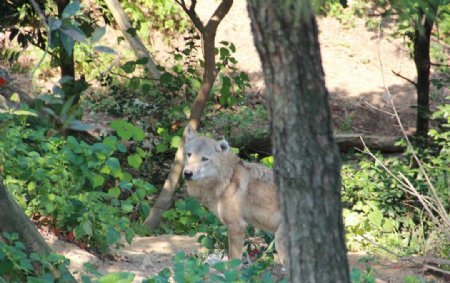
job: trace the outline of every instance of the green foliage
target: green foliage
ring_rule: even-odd
[[[148,38],[151,34],[151,30],[157,30],[165,34],[172,34],[176,32],[183,33],[189,27],[190,23],[185,14],[175,1],[155,0],[140,0],[136,1],[120,1],[126,11],[130,16],[136,28],[143,38]]]
[[[135,276],[134,274],[126,272],[117,272],[115,273],[111,273],[100,278],[99,278],[97,282],[100,283],[131,283],[133,280]]]
[[[237,61],[233,55],[236,51],[236,48],[234,44],[226,41],[222,41],[219,43],[223,46],[216,48],[216,53],[219,57],[218,63],[216,63],[217,68],[222,72],[220,76],[221,80],[218,88],[220,88],[219,94],[216,94],[216,98],[221,105],[225,107],[231,107],[242,101],[246,89],[250,87],[250,81],[248,75],[244,72],[238,72],[236,65]]]
[[[6,232],[2,235],[5,240],[5,242],[0,241],[0,282],[52,282],[66,282],[70,281],[70,275],[65,271],[69,265],[69,261],[63,256],[55,254],[40,254],[32,253],[28,255],[25,252],[25,247],[23,243],[19,241],[17,234],[10,234]],[[39,268],[35,268],[35,266],[39,266]]]
[[[350,273],[350,279],[352,283],[376,283],[375,278],[373,272],[373,268],[372,270],[369,266],[366,271],[362,271],[361,269],[357,268],[352,268],[352,269]]]
[[[222,250],[226,248],[225,244],[227,241],[227,229],[217,218],[196,200],[193,198],[187,198],[187,200],[181,199],[175,202],[175,207],[166,211],[163,215],[164,221],[161,222],[160,228],[160,232],[171,234],[186,234],[193,236],[199,233],[205,233],[199,237],[199,242],[211,251],[217,248]]]
[[[343,190],[342,195],[345,205],[344,216],[347,229],[348,245],[350,249],[362,249],[361,242],[368,238],[392,249],[398,249],[400,254],[417,253],[422,253],[431,248],[444,255],[448,253],[450,247],[444,244],[433,247],[426,246],[426,240],[440,233],[435,231],[418,200],[401,189],[398,181],[386,172],[382,164],[391,170],[394,176],[405,175],[418,192],[426,196],[432,196],[423,175],[418,168],[410,152],[401,158],[385,158],[378,156],[380,163],[369,160],[364,155],[355,155],[360,161],[356,164],[344,165],[342,170],[343,182]],[[439,106],[439,110],[433,115],[436,119],[446,117],[442,132],[435,129],[430,131],[430,135],[433,139],[433,144],[425,149],[417,148],[419,158],[447,211],[450,211],[450,191],[448,190],[450,182],[450,142],[448,126],[449,122],[449,106]]]
[[[327,0],[329,1],[324,1],[324,2],[320,9],[320,13],[332,17],[336,18],[345,28],[353,28],[355,24],[355,15],[354,11],[350,8],[345,6],[340,2],[342,1],[334,0]]]
[[[119,242],[123,231],[129,243],[139,229],[130,222],[130,218],[145,218],[150,209],[146,196],[155,192],[155,187],[138,178],[134,178],[122,165],[125,159],[133,169],[139,169],[142,160],[149,156],[138,146],[132,154],[116,136],[109,136],[94,144],[88,144],[73,137],[46,137],[46,129],[42,128],[33,129],[25,125],[13,124],[3,129],[0,138],[0,160],[5,176],[5,184],[28,214],[38,213],[52,217],[54,224],[68,233],[73,231],[75,238],[89,243],[94,248],[105,252],[111,244]],[[122,140],[141,140],[143,134],[134,126],[116,121],[115,125],[121,125],[118,133]]]
[[[182,251],[174,257],[173,262],[174,262],[173,275],[174,282],[180,283],[185,282],[262,282],[267,283],[276,282],[269,272],[264,271],[267,267],[264,262],[257,262],[247,267],[241,267],[241,263],[240,260],[233,260],[226,262],[219,262],[211,266],[205,263],[194,257],[187,257]],[[164,269],[156,277],[144,279],[143,283],[172,282],[168,280],[172,274],[169,269]],[[287,282],[285,279],[278,282]]]

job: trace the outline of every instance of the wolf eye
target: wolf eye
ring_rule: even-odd
[[[203,156],[201,160],[204,161],[208,161],[208,158],[204,157]]]
[[[191,153],[187,153],[187,157],[191,157]]]

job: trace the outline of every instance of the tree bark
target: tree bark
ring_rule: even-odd
[[[417,81],[416,85],[417,95],[417,110],[416,131],[416,135],[419,136],[426,137],[428,133],[429,123],[429,102],[430,80],[430,46],[431,34],[434,22],[433,17],[437,16],[438,5],[433,6],[430,2],[430,12],[432,16],[428,15],[419,7],[418,16],[418,21],[415,26],[414,39],[413,43],[414,47],[414,60],[417,72]]]
[[[60,72],[61,78],[68,77],[72,78],[72,80],[67,82],[62,85],[64,92],[66,95],[65,99],[66,101],[72,96],[76,96],[73,100],[72,105],[77,105],[79,101],[81,93],[79,92],[73,91],[75,83],[75,68],[74,53],[73,48],[69,55],[66,50],[63,46],[61,42],[58,49],[59,55]],[[65,7],[69,4],[70,0],[57,0],[56,3],[57,4],[58,16],[61,19]]]
[[[159,79],[161,74],[157,67],[157,63],[150,53],[146,48],[140,39],[137,34],[133,35],[129,31],[132,27],[130,22],[128,18],[120,4],[118,0],[105,0],[107,5],[124,36],[129,43],[135,54],[137,58],[142,58],[144,57],[148,59],[147,65],[145,65],[148,69],[150,76],[155,79]]]
[[[195,12],[195,8],[196,0],[193,1],[189,9],[183,0],[177,1],[187,13],[202,36],[202,42],[205,67],[202,80],[202,84],[191,109],[191,112],[187,126],[191,126],[194,130],[198,129],[200,123],[200,119],[211,89],[217,76],[217,70],[215,64],[215,38],[217,29],[220,23],[229,11],[233,3],[233,0],[222,0],[218,7],[205,26],[201,22]],[[178,148],[168,176],[158,197],[153,205],[149,215],[144,223],[151,231],[158,227],[163,213],[171,206],[173,196],[179,181],[182,170],[184,153],[183,149],[188,127],[186,127],[183,134],[182,140]]]
[[[60,65],[61,77],[67,76],[73,78],[74,80],[75,76],[74,59],[73,50],[69,55],[65,49],[62,45],[59,47]],[[58,13],[59,18],[62,18],[62,15],[65,7],[69,4],[69,0],[58,0],[56,1]]]
[[[288,253],[288,266],[287,270],[290,282],[350,282],[345,243],[340,194],[341,185],[339,152],[332,134],[330,109],[328,102],[328,92],[325,86],[319,45],[317,24],[309,1],[265,0],[248,0],[248,6],[256,46],[262,61],[266,85],[267,101],[271,118],[275,181],[278,188],[278,196],[283,216],[283,223],[286,227],[285,241]]]
[[[0,176],[0,236],[4,232],[13,233],[17,233],[21,242],[25,245],[26,253],[29,254],[33,252],[43,254],[49,254],[54,252],[41,236],[37,229],[13,198],[2,182],[4,181]],[[70,282],[76,282],[68,270],[65,270],[71,280]],[[1,236],[0,240],[2,240]]]

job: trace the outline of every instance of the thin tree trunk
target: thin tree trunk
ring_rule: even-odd
[[[124,36],[129,43],[135,54],[137,58],[143,58],[143,57],[148,59],[148,63],[145,65],[148,69],[150,76],[155,79],[159,79],[161,74],[157,67],[157,63],[150,53],[146,48],[140,39],[137,34],[131,34],[128,29],[133,29],[128,18],[120,4],[118,0],[104,0],[107,5]]]
[[[70,97],[74,95],[76,96],[73,101],[73,105],[77,105],[79,101],[80,97],[80,92],[73,91],[74,86],[75,82],[75,68],[74,53],[73,49],[69,54],[66,50],[61,43],[58,49],[59,51],[60,68],[60,72],[61,78],[68,77],[72,78],[72,80],[68,81],[62,85],[64,91],[66,95],[65,100],[67,101]],[[69,4],[70,0],[58,0],[56,1],[58,13],[59,18],[61,18],[65,7]]]
[[[203,53],[205,65],[201,87],[192,106],[188,123],[194,130],[198,129],[200,123],[200,119],[211,89],[217,76],[217,72],[215,64],[215,38],[217,29],[220,23],[229,11],[233,3],[233,0],[222,0],[218,7],[205,26],[201,22],[195,12],[195,7],[196,1],[192,1],[191,8],[186,7],[185,3],[177,1],[187,13],[202,36]],[[158,227],[163,213],[171,206],[173,196],[179,181],[180,176],[182,171],[184,154],[183,149],[184,142],[187,132],[186,127],[183,134],[182,141],[178,148],[168,176],[165,182],[162,190],[155,202],[144,224],[152,230]]]
[[[43,254],[47,254],[54,253],[50,247],[41,236],[37,229],[13,198],[2,182],[4,181],[0,176],[0,235],[4,232],[13,233],[17,233],[21,242],[24,243],[26,249],[26,253],[29,254],[33,252]],[[70,275],[71,281],[69,282],[76,282],[68,270],[66,270],[67,274]],[[1,236],[0,240],[2,240]]]
[[[328,92],[325,86],[319,45],[317,24],[309,1],[267,0],[248,0],[248,6],[256,46],[262,61],[266,84],[267,100],[271,117],[271,124],[274,159],[274,171],[283,218],[283,224],[286,228],[285,241],[289,264],[287,270],[290,282],[350,282],[344,237],[344,231],[340,193],[341,186],[339,153],[332,134],[330,109],[328,102]]]
[[[416,23],[414,38],[414,60],[417,71],[417,76],[418,76],[416,85],[417,95],[417,106],[416,135],[419,136],[426,137],[428,133],[429,123],[429,102],[430,80],[430,44],[431,34],[434,22],[434,19],[430,18],[430,16],[425,14],[423,10],[419,8],[418,23]],[[431,10],[430,12],[434,17],[437,14],[438,6],[434,6],[430,5]]]

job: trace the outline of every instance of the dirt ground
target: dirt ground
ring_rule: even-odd
[[[122,248],[115,250],[114,257],[101,258],[80,248],[74,244],[59,240],[56,236],[41,229],[41,233],[57,254],[63,255],[70,260],[70,269],[78,280],[82,274],[85,274],[84,264],[89,263],[101,273],[104,274],[121,271],[130,272],[135,274],[134,282],[142,282],[143,279],[157,275],[163,268],[173,268],[172,259],[177,252],[182,251],[189,256],[201,252],[201,248],[195,237],[179,235],[166,235],[151,237],[137,237],[133,240],[132,245],[124,244]],[[388,283],[404,282],[404,278],[408,276],[418,276],[430,282],[449,282],[444,279],[429,274],[419,266],[406,263],[380,259],[375,258],[362,252],[348,252],[348,258],[350,269],[356,268],[365,271],[371,268],[377,283],[390,282]],[[271,270],[275,278],[283,278],[287,275],[281,269],[281,264]]]
[[[410,133],[414,131],[415,110],[411,107],[416,103],[414,86],[393,74],[392,70],[415,80],[415,67],[401,39],[393,39],[388,32],[383,32],[379,41],[376,32],[368,30],[363,19],[356,19],[354,28],[345,29],[335,18],[320,18],[319,23],[322,59],[326,77],[326,83],[331,95],[331,104],[336,132],[373,133],[384,135],[399,135],[399,130],[393,118],[377,109],[391,112],[386,98],[379,58],[383,64],[386,83],[394,97],[400,115]],[[90,262],[101,272],[128,271],[136,274],[135,282],[139,282],[148,275],[156,275],[160,270],[171,266],[171,259],[177,251],[184,251],[188,254],[197,253],[199,246],[194,237],[168,235],[153,237],[136,237],[131,246],[127,245],[117,251],[113,259],[102,259],[70,243],[60,241],[52,234],[43,231],[43,235],[55,251],[71,259],[70,269],[77,274],[83,269],[83,263]],[[239,62],[238,67],[250,75],[252,81],[254,96],[263,95],[264,89],[261,65],[253,40],[245,0],[236,0],[230,12],[219,27],[217,38],[217,42],[224,40],[233,42],[236,46],[237,52],[235,56]],[[399,263],[382,261],[369,263],[375,270],[376,277],[383,282],[401,282],[406,275],[415,274],[424,275],[419,268]],[[202,20],[210,16],[218,2],[213,0],[207,0],[198,2],[198,10]],[[152,42],[156,51],[156,57],[162,64],[167,58],[167,52],[172,49],[156,38],[152,38]],[[351,266],[365,269],[366,264],[358,261],[367,256],[359,253],[348,253]],[[450,94],[448,89],[439,91],[433,90],[433,98],[436,103]],[[387,23],[384,27],[389,28]]]

